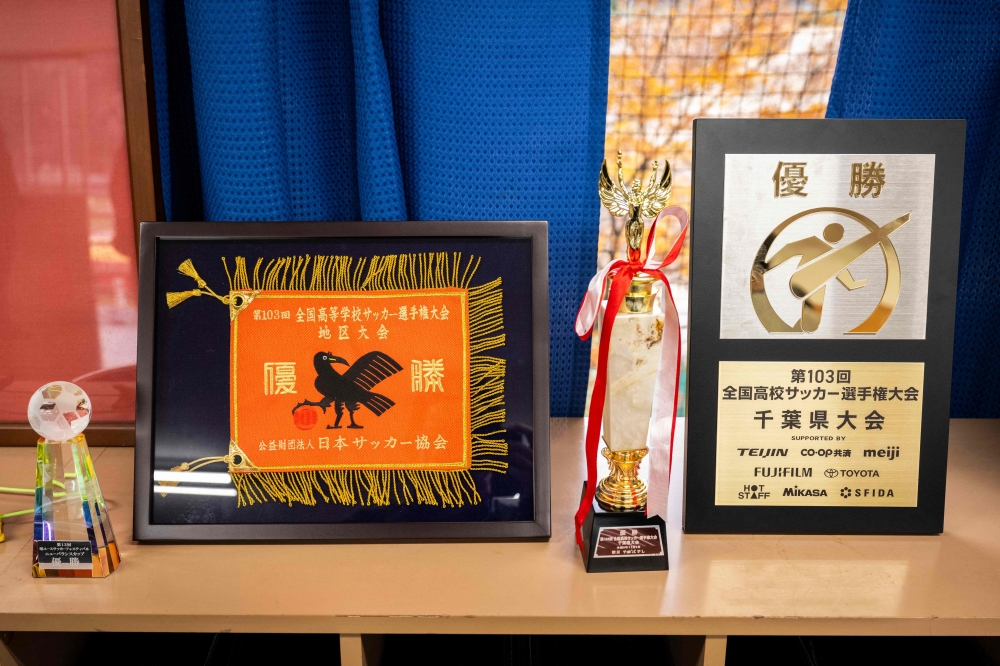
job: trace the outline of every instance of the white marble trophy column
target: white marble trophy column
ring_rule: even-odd
[[[600,482],[596,498],[603,509],[616,511],[639,510],[646,504],[646,486],[636,475],[639,462],[648,450],[646,446],[662,341],[663,315],[654,309],[654,278],[644,275],[634,277],[611,330],[608,358],[606,396],[603,417],[603,435],[607,448],[602,453],[610,460],[611,474]]]

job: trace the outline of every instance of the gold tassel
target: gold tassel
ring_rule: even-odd
[[[166,297],[168,308],[173,308],[191,297],[199,296],[203,293],[197,289],[180,292],[167,292]]]
[[[194,471],[202,467],[215,463],[229,463],[231,459],[229,456],[212,456],[201,458],[191,462],[182,462],[180,465],[172,467],[170,471],[177,472],[187,472]],[[158,481],[159,485],[166,486],[179,486],[179,481],[164,481]],[[166,497],[166,493],[159,493],[162,497]]]
[[[191,259],[187,259],[178,266],[178,272],[191,278],[197,281],[200,287],[202,288],[206,287],[206,283],[198,274],[194,267]]]
[[[193,296],[209,295],[217,299],[227,305],[231,305],[229,296],[220,296],[214,292],[200,276],[194,267],[191,259],[187,259],[178,266],[178,272],[197,281],[199,288],[184,292],[168,292],[166,296],[167,298],[168,307],[172,308]],[[223,257],[223,262],[230,284],[230,294],[232,291],[232,277],[229,273],[229,270]]]

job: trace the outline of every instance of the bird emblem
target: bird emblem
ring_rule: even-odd
[[[381,351],[372,351],[358,358],[353,365],[343,358],[328,352],[319,352],[314,355],[313,364],[318,376],[313,385],[323,397],[318,401],[303,400],[292,409],[292,413],[304,406],[320,407],[325,414],[330,405],[334,406],[336,419],[333,425],[326,425],[327,429],[339,429],[345,409],[349,414],[350,423],[347,428],[364,428],[355,422],[355,412],[363,405],[377,416],[381,415],[395,404],[393,400],[371,390],[380,382],[402,370],[402,365]],[[332,364],[342,364],[350,367],[342,374],[338,373]]]
[[[640,261],[640,249],[644,224],[642,218],[653,218],[665,207],[671,194],[672,178],[669,162],[665,162],[665,167],[662,178],[657,182],[658,161],[653,162],[652,175],[647,190],[643,192],[641,179],[635,179],[630,190],[623,185],[621,151],[617,151],[618,184],[612,182],[607,169],[606,159],[602,164],[599,180],[599,192],[601,201],[613,216],[627,217],[626,233],[628,242],[628,261]]]

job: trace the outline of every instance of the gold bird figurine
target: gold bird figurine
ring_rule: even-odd
[[[651,178],[647,190],[643,192],[641,179],[635,179],[630,191],[623,186],[621,151],[617,151],[618,183],[613,182],[608,173],[606,160],[603,161],[599,181],[599,190],[601,201],[613,216],[627,217],[626,234],[628,242],[628,261],[639,261],[641,257],[641,245],[644,226],[643,218],[654,218],[666,205],[670,197],[672,178],[669,162],[665,162],[663,177],[657,182],[658,162],[654,161]]]

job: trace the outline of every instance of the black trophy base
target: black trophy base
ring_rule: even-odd
[[[584,555],[585,566],[587,573],[637,571],[652,571],[669,570],[665,535],[665,521],[660,517],[647,518],[644,512],[609,512],[602,509],[595,499],[583,525]]]

